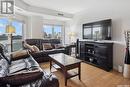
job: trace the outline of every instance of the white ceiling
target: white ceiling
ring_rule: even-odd
[[[125,7],[130,8],[130,0],[23,0],[24,2],[30,5],[39,7],[51,9],[55,10],[69,13],[74,14],[81,11],[85,10],[89,10],[99,8],[103,9],[106,8],[118,9],[122,8],[121,9]]]

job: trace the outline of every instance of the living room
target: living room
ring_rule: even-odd
[[[130,1],[128,0],[122,1],[124,0],[107,0],[109,1],[101,0],[98,1],[94,0],[58,0],[53,1],[47,0],[11,0],[1,0],[0,26],[0,44],[1,52],[0,58],[6,57],[2,51],[5,50],[6,54],[11,54],[9,58],[14,58],[12,64],[7,66],[10,67],[8,74],[2,76],[1,71],[0,72],[0,87],[5,87],[9,85],[13,87],[17,86],[24,87],[28,86],[32,87],[80,87],[78,86],[85,87],[130,87],[130,64],[129,49],[129,45],[130,25],[129,27],[130,18],[129,5]],[[24,63],[14,66],[13,64],[22,60],[22,61],[26,62],[28,58],[35,62],[34,66],[39,67],[41,70],[29,71],[29,76],[26,77],[25,75],[14,69],[12,67],[24,66]],[[42,75],[38,71],[47,73],[51,77],[48,82],[43,82],[43,79],[29,79],[32,78],[37,78]],[[67,69],[71,71],[77,72],[79,73],[71,77],[74,78],[69,77],[67,73]],[[51,67],[55,63],[60,66],[60,69],[56,69]],[[16,80],[14,76],[20,73],[20,75]],[[0,65],[0,71],[3,63],[1,58]],[[12,5],[12,9],[8,8],[8,4]],[[28,75],[28,72],[21,72]],[[73,70],[69,68],[77,68]],[[12,30],[6,30],[8,29],[14,29]],[[23,75],[25,78],[21,78]],[[24,80],[28,78],[28,81]],[[22,80],[22,83],[18,82]],[[11,71],[14,73],[9,73]],[[37,74],[32,74],[37,72]]]

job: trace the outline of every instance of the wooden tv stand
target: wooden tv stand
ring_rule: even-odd
[[[110,44],[110,42],[106,43],[108,42],[92,41],[79,41],[78,44],[77,48],[78,50],[78,54],[77,58],[78,58],[85,61],[87,63],[98,67],[103,69],[107,71],[110,71],[113,67],[113,45],[112,41]]]

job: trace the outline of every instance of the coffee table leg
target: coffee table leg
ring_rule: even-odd
[[[50,72],[51,74],[52,63],[51,58],[50,61]]]
[[[67,70],[65,69],[63,69],[64,73],[65,82],[65,86],[67,86]]]
[[[78,72],[79,76],[79,80],[81,80],[81,63],[79,63],[79,67]]]

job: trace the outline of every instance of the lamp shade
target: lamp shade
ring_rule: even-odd
[[[77,36],[76,35],[76,33],[74,32],[69,32],[68,36],[69,35],[71,37]]]
[[[7,25],[6,28],[6,33],[15,33],[15,27],[10,25]]]

